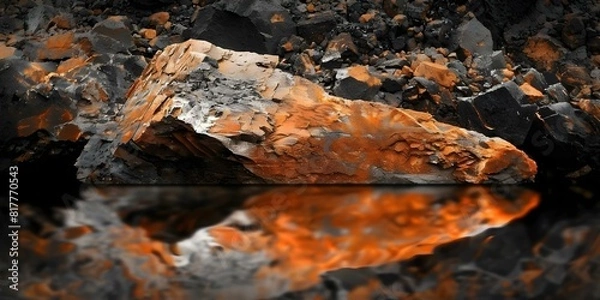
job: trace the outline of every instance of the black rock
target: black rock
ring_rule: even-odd
[[[556,103],[557,102],[568,102],[570,99],[569,94],[566,88],[560,83],[556,83],[556,84],[551,85],[546,88],[546,92],[550,98],[551,99]]]
[[[390,93],[395,93],[401,91],[402,91],[403,86],[407,84],[407,80],[405,78],[399,77],[400,78],[394,77],[385,77],[382,81],[382,83],[381,90]]]
[[[528,83],[535,88],[540,91],[544,91],[548,88],[548,84],[544,75],[538,71],[534,68],[530,68],[523,76],[523,79]]]
[[[546,170],[563,175],[587,166],[594,168],[600,167],[600,123],[584,112],[573,107],[570,103],[562,102],[545,106],[540,108],[532,128],[526,151],[540,165]]]
[[[52,17],[56,14],[56,10],[51,6],[45,5],[41,5],[35,7],[28,12],[25,22],[27,27],[25,32],[28,34],[32,34],[39,30],[46,28]]]
[[[572,50],[584,45],[586,41],[586,27],[581,17],[575,16],[568,16],[566,21],[562,29],[561,36],[563,43]]]
[[[353,99],[372,100],[378,92],[381,85],[378,79],[376,84],[369,79],[361,80],[351,76],[343,70],[340,71],[338,71],[336,84],[333,90],[334,94],[337,96],[349,99]]]
[[[474,18],[469,21],[460,25],[456,31],[455,39],[457,46],[467,51],[472,55],[491,55],[493,51],[493,41],[491,33],[484,25],[475,18]]]
[[[463,99],[458,103],[457,108],[460,120],[462,126],[482,133],[489,136],[495,136],[500,137],[518,146],[523,144],[531,127],[537,109],[536,105],[521,104],[524,94],[514,82],[509,82],[495,87],[478,96],[470,98]]]
[[[162,6],[170,4],[171,4],[177,1],[174,0],[130,0],[131,3],[137,6],[139,6],[147,8]]]
[[[90,33],[90,40],[96,53],[109,54],[122,53],[126,54],[135,46],[130,27],[128,17],[114,16],[96,24]]]
[[[265,0],[221,0],[213,5],[214,7],[231,12],[243,17],[247,17],[256,27],[257,29],[264,38],[264,43],[268,54],[276,54],[278,46],[281,40],[290,36],[296,33],[296,28],[291,16],[285,8],[271,1]]]
[[[250,51],[264,54],[268,52],[265,44],[265,40],[258,29],[249,18],[227,11],[208,6],[200,11],[192,28],[187,29],[183,32],[183,36],[186,40],[191,38],[205,40],[223,48],[241,51]]]
[[[8,16],[0,16],[0,34],[10,34],[15,32],[24,28],[24,22],[14,17]]]
[[[328,11],[315,14],[315,15],[308,19],[298,22],[297,27],[298,35],[302,37],[310,43],[314,42],[319,45],[325,38],[328,33],[335,28],[337,23],[333,12]]]
[[[484,74],[489,75],[493,70],[497,70],[506,68],[506,62],[504,58],[504,52],[499,50],[494,52],[491,54],[487,54],[476,56],[473,60],[473,67],[475,68]]]
[[[329,41],[327,47],[323,56],[321,60],[323,66],[327,68],[340,67],[343,60],[348,59],[352,61],[357,59],[359,55],[358,50],[352,39],[351,35],[347,33],[341,33]]]

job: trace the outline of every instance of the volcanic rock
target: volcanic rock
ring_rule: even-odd
[[[567,89],[560,83],[555,83],[557,84],[550,85],[546,90],[547,93],[550,98],[555,102],[568,102],[570,98]]]
[[[586,41],[586,26],[583,21],[581,17],[574,15],[568,15],[567,17],[561,33],[561,37],[564,44],[568,47],[573,50],[579,47],[584,45]]]
[[[146,65],[145,61],[136,56],[114,55],[100,55],[86,60],[78,57],[66,60],[57,66],[53,63],[39,63],[16,59],[0,60],[0,105],[1,110],[7,114],[0,126],[0,139],[3,145],[0,150],[6,158],[25,160],[31,156],[41,155],[46,152],[40,149],[51,149],[60,141],[78,141],[88,135],[103,131],[112,121],[124,98],[125,91]],[[36,132],[44,132],[41,143],[35,151],[16,142],[34,136]],[[57,147],[66,148],[63,144]]]
[[[16,51],[16,48],[12,47],[8,47],[1,43],[0,44],[0,59],[8,58],[9,57],[14,55]]]
[[[119,16],[112,16],[95,25],[91,32],[91,36],[90,39],[95,52],[104,54],[129,53],[129,49],[134,47],[134,43],[129,25],[129,21],[127,17]]]
[[[236,50],[275,54],[282,39],[290,36],[296,33],[295,25],[286,9],[273,2],[262,0],[243,1],[239,0],[231,1],[227,0],[218,2],[201,10],[191,29],[185,32],[184,37],[189,38],[203,39],[222,47]]]
[[[529,84],[536,89],[540,91],[544,91],[548,88],[548,84],[543,74],[538,71],[534,68],[530,68],[523,76],[524,81]]]
[[[472,55],[491,55],[493,51],[493,41],[491,33],[484,25],[475,18],[474,18],[469,21],[459,26],[456,33],[456,42],[460,48],[468,51]]]
[[[600,166],[600,125],[595,118],[597,117],[593,102],[582,101],[581,106],[584,111],[574,108],[570,103],[562,102],[553,104],[540,108],[536,118],[530,143],[534,150],[527,151],[540,162],[555,172],[573,172],[584,167],[593,168]]]
[[[596,99],[591,100],[589,99],[582,99],[576,103],[579,108],[584,111],[591,116],[592,116],[598,121],[600,121],[600,100]]]
[[[319,45],[325,38],[327,34],[335,28],[337,23],[335,17],[334,13],[330,12],[322,12],[315,14],[311,17],[305,20],[299,21],[297,24],[297,29],[298,35],[302,37],[310,43],[314,42]]]
[[[260,0],[254,0],[250,1],[242,0],[222,0],[214,5],[234,13],[249,18],[264,38],[264,43],[268,54],[276,54],[277,48],[283,38],[286,38],[296,33],[296,27],[289,12],[281,6],[276,1]]]
[[[10,34],[15,32],[24,28],[24,23],[23,21],[12,16],[8,16],[4,15],[5,16],[0,16],[0,34]]]
[[[537,89],[528,83],[526,82],[519,86],[527,98],[527,103],[534,103],[544,98],[544,96],[541,91]]]
[[[165,25],[169,19],[170,18],[170,14],[167,12],[163,12],[165,11],[161,12],[158,12],[151,15],[148,18],[151,24],[155,26],[161,25]]]
[[[51,19],[56,15],[56,10],[52,7],[48,5],[39,5],[34,7],[29,11],[25,20],[25,24],[27,25],[26,32],[28,34],[32,34],[41,29],[46,29],[48,24],[49,24]]]
[[[457,108],[461,123],[464,127],[472,129],[490,136],[497,136],[505,139],[515,145],[523,145],[533,121],[535,113],[537,109],[536,105],[521,104],[524,95],[520,88],[513,82],[508,82],[497,86],[475,97],[463,99],[458,104]]]
[[[478,70],[481,74],[489,75],[493,70],[497,70],[506,68],[506,63],[503,51],[493,51],[492,54],[479,55],[473,59],[473,63],[472,67]]]
[[[209,6],[200,10],[197,18],[192,27],[184,31],[183,36],[185,39],[192,38],[205,40],[222,47],[240,51],[250,51],[260,53],[267,53],[263,37],[255,26],[248,17],[244,17],[231,12],[217,9],[211,6]]]
[[[219,180],[223,182],[324,183],[343,183],[410,182],[414,183],[485,182],[517,182],[533,178],[537,167],[525,154],[501,139],[492,138],[434,121],[430,114],[393,108],[381,104],[347,100],[329,95],[320,87],[304,79],[290,76],[274,68],[279,60],[273,56],[225,50],[203,41],[190,40],[184,43],[171,45],[155,57],[143,74],[130,89],[116,137],[110,143],[99,141],[88,144],[78,162],[79,178],[90,182],[165,183],[198,183]]]
[[[369,72],[368,68],[363,66],[355,66],[342,70],[338,70],[336,77],[338,80],[333,91],[335,95],[341,97],[349,99],[356,99],[371,100],[376,94],[381,86],[381,80]]]
[[[326,67],[337,67],[341,66],[341,61],[345,59],[355,60],[359,56],[359,52],[357,48],[352,39],[352,36],[348,33],[341,33],[330,40],[328,44],[324,54],[321,60],[322,65]]]

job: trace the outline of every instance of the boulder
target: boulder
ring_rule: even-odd
[[[297,32],[292,18],[286,10],[278,4],[264,0],[252,0],[248,1],[236,0],[234,1],[220,1],[202,9],[193,23],[193,27],[188,30],[184,31],[184,37],[206,40],[222,47],[242,51],[247,51],[276,54],[281,41]]]
[[[228,11],[217,9],[211,6],[201,9],[193,26],[182,33],[185,39],[191,38],[205,40],[225,48],[241,51],[249,51],[266,54],[267,50],[264,43],[264,38],[256,27],[249,18]]]
[[[155,57],[139,79],[130,87],[115,138],[105,137],[89,143],[78,160],[79,178],[87,182],[156,183],[257,182],[280,183],[423,183],[488,182],[511,183],[532,179],[536,172],[536,164],[508,142],[435,121],[431,115],[358,100],[352,101],[329,95],[319,86],[305,79],[294,77],[275,68],[278,62],[277,57],[222,49],[204,41],[190,40],[184,43],[171,45]]]

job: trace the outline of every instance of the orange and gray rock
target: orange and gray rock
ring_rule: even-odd
[[[357,48],[352,39],[352,37],[349,33],[343,32],[345,33],[341,33],[329,41],[321,62],[325,67],[334,66],[340,66],[342,61],[347,58],[355,59],[359,56],[359,52]]]
[[[337,82],[332,92],[337,96],[348,99],[353,99],[372,100],[379,90],[382,85],[381,80],[371,72],[368,67],[362,66],[354,66],[344,69],[338,70],[336,76]]]
[[[104,131],[114,120],[115,115],[124,101],[124,94],[133,81],[146,66],[146,62],[138,56],[118,55],[99,55],[91,58],[75,57],[62,61],[59,65],[49,62],[31,62],[14,57],[0,61],[0,109],[3,113],[3,118],[0,124],[1,155],[16,162],[28,161],[51,153],[77,151],[81,150],[80,146],[74,147],[68,146],[63,142],[84,142],[88,135]],[[23,142],[39,139],[39,145]]]
[[[479,234],[485,230],[504,226],[509,222],[526,214],[539,204],[539,194],[521,187],[507,187],[500,193],[489,187],[426,187],[412,188],[357,186],[309,186],[266,187],[248,186],[232,189],[226,186],[142,187],[104,186],[84,189],[82,201],[62,210],[61,227],[49,221],[48,217],[29,206],[21,207],[26,222],[21,232],[20,255],[25,258],[19,267],[23,278],[20,287],[27,299],[43,299],[67,295],[81,299],[104,299],[115,293],[128,299],[272,299],[285,293],[296,292],[319,285],[325,273],[347,268],[364,268],[399,262],[417,256],[435,254],[438,246]]]
[[[480,183],[489,182],[512,183],[533,179],[537,165],[522,152],[504,140],[493,138],[435,121],[431,115],[358,100],[351,101],[329,95],[319,86],[299,77],[294,77],[274,68],[278,62],[277,57],[222,49],[204,41],[191,40],[184,43],[169,46],[155,58],[129,90],[116,137],[112,144],[98,141],[87,145],[78,162],[79,178],[91,182],[116,182],[143,183],[158,182],[201,183],[219,175],[222,182],[317,183],[444,183],[463,182]],[[177,170],[172,168],[184,162]]]

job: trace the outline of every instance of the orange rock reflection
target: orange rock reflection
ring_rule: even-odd
[[[24,228],[21,237],[24,281],[23,292],[27,299],[47,299],[51,298],[88,299],[112,293],[109,286],[121,284],[127,287],[119,291],[120,295],[132,299],[260,299],[276,297],[290,291],[298,291],[321,285],[321,275],[331,271],[383,265],[408,259],[416,255],[431,253],[436,246],[479,233],[488,228],[502,226],[513,219],[523,216],[539,203],[539,194],[520,187],[503,187],[508,193],[499,192],[490,187],[429,187],[409,188],[365,186],[206,187],[94,187],[83,192],[84,200],[66,212],[65,227],[58,227],[23,207],[23,213],[40,223],[39,229]],[[380,284],[376,279],[348,292],[348,299],[366,299]]]
[[[342,268],[354,268],[379,265],[402,260],[421,254],[429,254],[438,245],[481,232],[488,228],[501,226],[514,219],[524,215],[538,204],[539,198],[537,193],[522,189],[515,199],[507,199],[486,187],[397,189],[376,187],[346,187],[312,186],[308,187],[285,187],[263,193],[248,200],[243,211],[239,211],[219,225],[202,229],[227,251],[265,251],[274,263],[260,268],[256,274],[257,290],[268,290],[267,285],[275,278],[287,278],[291,290],[305,289],[319,282],[319,276],[325,272]],[[238,229],[245,218],[259,225],[259,232]],[[178,244],[183,246],[183,252],[189,251],[184,240]]]

